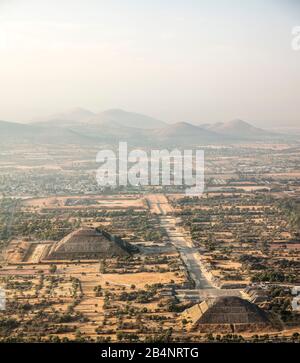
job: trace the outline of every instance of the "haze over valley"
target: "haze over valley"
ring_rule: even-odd
[[[263,141],[268,142],[276,140],[299,141],[297,136],[284,133],[274,132],[256,127],[245,121],[238,119],[226,122],[221,122],[214,124],[193,124],[186,122],[180,122],[171,124],[142,114],[130,112],[119,109],[112,109],[97,113],[81,108],[76,108],[71,110],[51,115],[25,124],[0,121],[0,143],[7,143],[28,143],[73,144],[91,144],[112,142],[114,143],[125,139],[135,145],[157,145],[157,144],[182,146],[186,145],[234,143],[249,141]]]

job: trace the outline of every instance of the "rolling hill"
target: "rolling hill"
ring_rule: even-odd
[[[206,129],[217,133],[221,135],[238,139],[259,140],[266,138],[275,137],[277,134],[256,127],[240,119],[236,119],[228,122],[222,122],[211,125],[206,126]]]
[[[0,121],[0,143],[7,144],[22,143],[45,144],[85,144],[92,143],[96,142],[95,138],[79,133],[73,130],[59,128],[51,126],[52,127],[44,127],[33,125],[24,124],[2,121]]]
[[[67,127],[69,128],[74,126],[83,125],[92,127],[103,126],[107,127],[110,125],[115,128],[117,126],[121,128],[125,127],[141,129],[153,129],[165,127],[167,124],[164,122],[148,116],[139,113],[129,112],[119,109],[110,109],[96,114],[88,110],[81,108],[76,108],[71,110],[55,114],[45,118],[42,118],[31,123],[34,125],[46,126]]]
[[[220,142],[223,137],[214,132],[197,126],[195,126],[185,122],[181,122],[175,124],[169,125],[165,128],[154,131],[153,136],[154,137],[162,142],[182,143],[186,144],[191,143],[199,143]]]
[[[69,127],[76,124],[85,123],[96,115],[89,110],[78,107],[70,110],[59,113],[54,114],[47,117],[43,117],[36,120],[30,123],[34,125],[46,126],[65,127]]]
[[[106,124],[111,123],[118,124],[119,126],[135,128],[142,129],[153,129],[165,127],[167,124],[164,122],[148,116],[141,114],[137,113],[129,112],[119,109],[110,109],[97,114],[88,121],[89,124],[95,124],[100,125],[104,123]]]

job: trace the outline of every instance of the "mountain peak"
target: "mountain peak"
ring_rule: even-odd
[[[218,135],[213,132],[191,124],[186,122],[179,122],[177,123],[168,125],[168,126],[162,129],[157,130],[156,133],[157,137],[162,139],[162,140],[166,139],[175,140],[173,141],[179,140],[185,142],[191,141],[194,142],[203,142],[210,141],[218,139]]]
[[[80,107],[76,107],[59,113],[55,114],[57,115],[52,115],[55,116],[57,118],[61,118],[66,120],[83,121],[94,116],[94,113],[86,109]]]
[[[80,107],[77,107],[67,110],[54,114],[47,116],[49,117],[38,118],[40,119],[34,121],[34,123],[53,124],[53,125],[59,121],[60,123],[63,122],[71,123],[74,122],[85,122],[91,118],[95,115],[94,113],[86,109]]]
[[[195,128],[195,129],[199,127],[194,125],[193,125],[187,122],[181,121],[183,122],[178,122],[170,124],[165,127],[168,129],[174,129],[172,130],[178,129],[176,130],[183,129],[191,129]]]
[[[235,119],[228,122],[223,123],[225,124],[237,127],[251,127],[251,128],[255,126],[253,126],[249,123],[243,120],[239,119]]]
[[[131,112],[116,108],[110,109],[104,111],[97,114],[89,120],[91,124],[95,125],[99,125],[106,124],[112,122],[125,127],[144,129],[153,129],[165,127],[167,124],[162,121],[149,116],[144,115],[139,113]]]
[[[119,108],[112,108],[101,112],[101,113],[112,114],[127,113],[129,112]]]
[[[270,136],[270,133],[260,128],[254,126],[247,122],[240,119],[237,119],[226,122],[220,122],[213,125],[208,129],[211,130],[222,135],[236,138],[245,139],[259,139],[265,137]]]

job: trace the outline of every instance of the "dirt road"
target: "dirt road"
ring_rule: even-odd
[[[176,225],[180,220],[179,218],[175,218],[172,214],[173,209],[165,195],[161,194],[154,194],[146,197],[146,198],[150,211],[158,215],[162,226],[167,233],[171,243],[176,247],[189,272],[191,277],[195,283],[195,289],[212,289],[214,288],[208,279],[205,277],[205,273],[201,264],[198,251],[193,245],[190,235],[181,228]]]
[[[161,225],[166,231],[169,237],[170,241],[176,248],[180,254],[188,270],[191,277],[195,283],[195,289],[209,289],[213,287],[206,277],[204,275],[199,257],[198,252],[196,248],[192,246],[192,242],[190,237],[179,227],[175,224],[180,221],[173,217],[164,216],[160,216]]]
[[[168,200],[164,194],[150,194],[146,196],[146,200],[150,209],[151,213],[161,215],[167,215],[167,214],[172,212],[174,210],[173,209]]]

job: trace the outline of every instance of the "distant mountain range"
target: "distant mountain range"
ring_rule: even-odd
[[[34,122],[34,124],[43,125],[50,125],[56,124],[61,127],[69,126],[76,123],[79,124],[97,125],[97,126],[105,124],[106,125],[112,124],[122,126],[134,128],[149,129],[154,129],[164,127],[168,124],[164,122],[142,114],[129,112],[119,109],[111,109],[98,113],[94,113],[88,110],[81,108],[76,108],[65,112],[52,115],[47,118]]]
[[[81,108],[77,108],[66,112],[61,113],[27,124],[23,124],[0,121],[0,143],[27,143],[50,144],[80,144],[84,145],[110,143],[115,143],[119,141],[128,141],[131,145],[149,146],[166,145],[179,146],[207,144],[218,144],[235,143],[249,141],[289,140],[291,136],[268,131],[256,127],[242,120],[236,120],[212,124],[195,125],[185,122],[170,124],[145,115],[125,111],[118,109],[111,109],[97,114]]]

